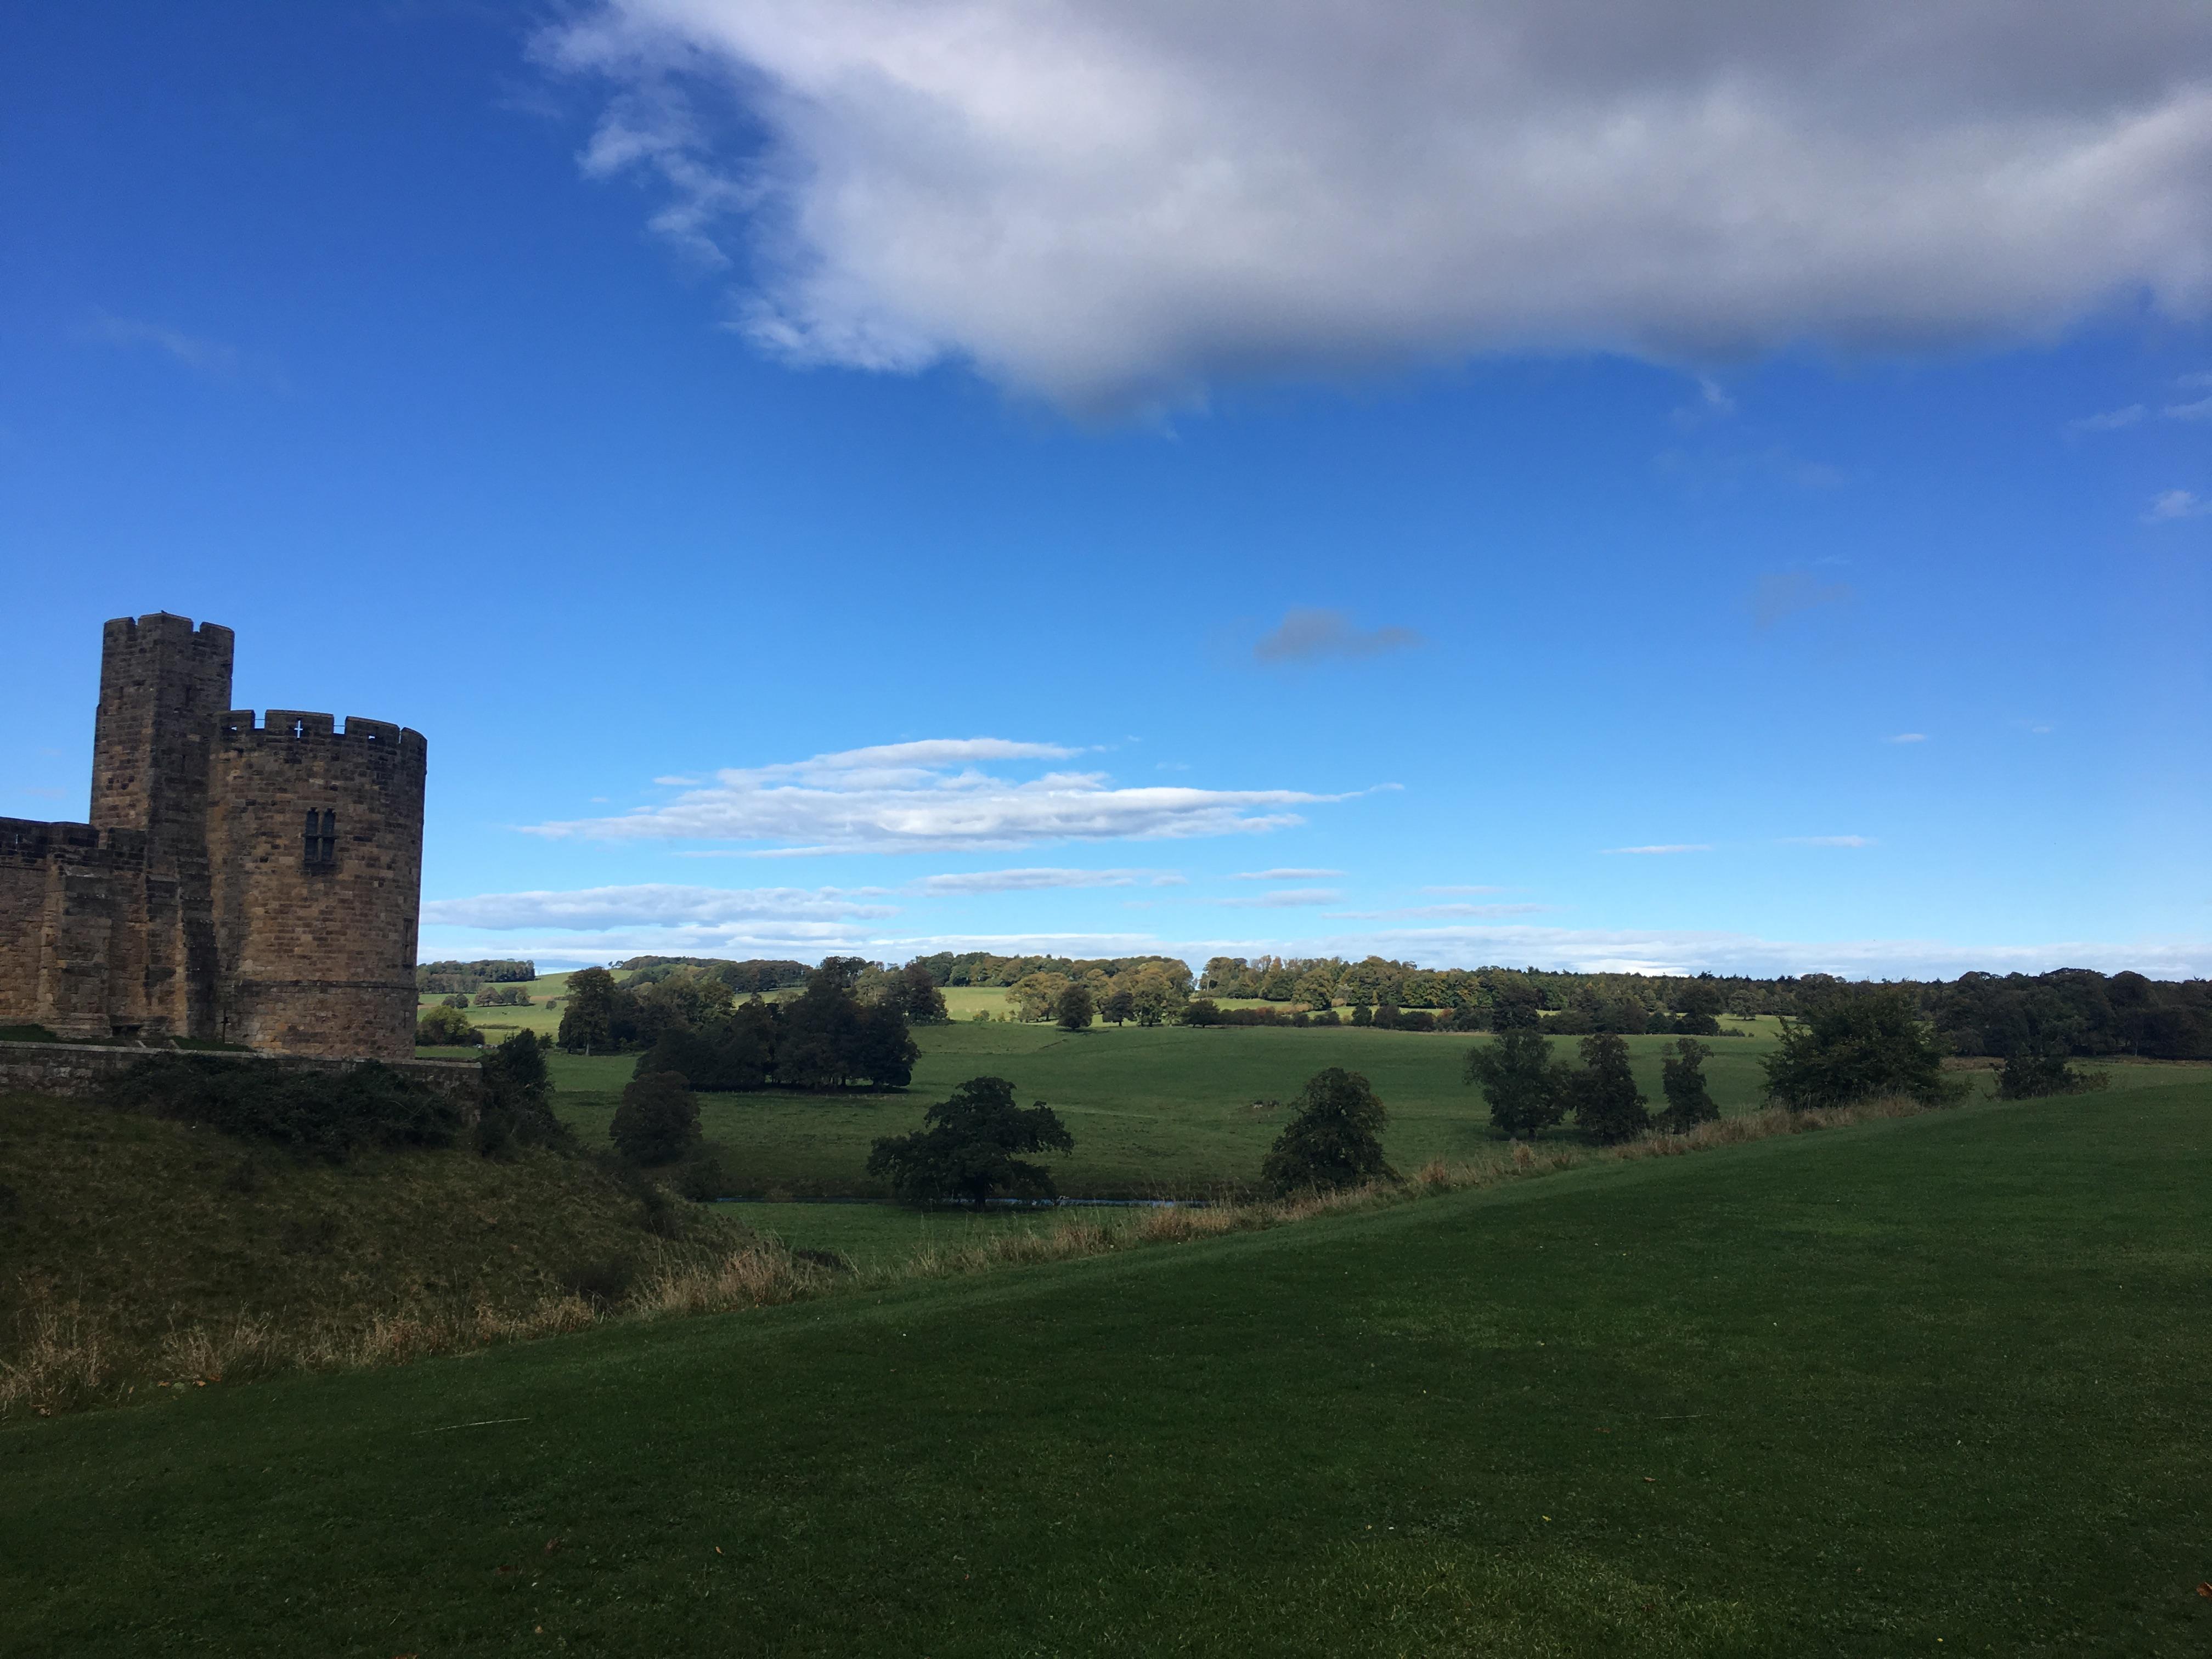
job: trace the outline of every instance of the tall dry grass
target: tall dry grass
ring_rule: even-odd
[[[1595,1164],[1683,1156],[1775,1138],[1913,1115],[1929,1109],[1900,1097],[1844,1108],[1796,1112],[1775,1108],[1716,1121],[1680,1135],[1655,1132],[1613,1147],[1535,1146],[1519,1140],[1474,1161],[1430,1161],[1405,1180],[1265,1200],[1151,1208],[1110,1216],[1066,1215],[1048,1229],[1014,1228],[974,1243],[924,1249],[901,1261],[854,1273],[796,1254],[779,1238],[757,1237],[707,1263],[664,1262],[619,1299],[603,1303],[564,1291],[517,1310],[423,1304],[376,1314],[362,1323],[288,1328],[250,1312],[174,1327],[152,1346],[124,1345],[92,1309],[33,1296],[12,1351],[0,1359],[0,1417],[27,1412],[43,1415],[120,1401],[137,1393],[249,1380],[292,1370],[337,1370],[381,1366],[584,1329],[596,1324],[726,1313],[792,1303],[848,1288],[951,1277],[1260,1231],[1523,1181]]]

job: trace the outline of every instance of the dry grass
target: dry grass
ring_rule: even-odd
[[[891,1266],[854,1275],[800,1257],[775,1237],[753,1238],[709,1261],[665,1259],[623,1297],[596,1301],[568,1291],[544,1296],[520,1310],[427,1304],[377,1314],[362,1322],[289,1328],[253,1313],[171,1328],[153,1346],[126,1343],[92,1310],[32,1291],[12,1355],[0,1360],[0,1417],[26,1412],[43,1415],[125,1400],[144,1387],[161,1389],[240,1382],[294,1370],[327,1370],[374,1367],[580,1330],[607,1322],[686,1317],[788,1304],[848,1287],[951,1277],[1281,1227],[1325,1216],[1384,1208],[1445,1194],[1490,1188],[1594,1164],[1686,1155],[1774,1138],[1917,1114],[1927,1109],[1898,1097],[1837,1109],[1792,1112],[1777,1109],[1719,1120],[1679,1136],[1656,1132],[1614,1147],[1537,1146],[1516,1141],[1483,1159],[1461,1163],[1430,1162],[1402,1181],[1256,1201],[1147,1208],[1126,1218],[1068,1217],[1043,1230],[1012,1229],[979,1243],[925,1250]]]

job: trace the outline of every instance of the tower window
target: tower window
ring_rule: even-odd
[[[304,863],[309,867],[324,869],[334,867],[336,860],[335,811],[310,810],[306,811],[303,836]]]

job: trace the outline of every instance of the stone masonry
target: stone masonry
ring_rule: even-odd
[[[228,628],[160,613],[105,624],[90,822],[52,823],[0,818],[0,1024],[36,1024],[66,1039],[201,1037],[276,1053],[391,1059],[411,1057],[427,742],[419,732],[362,718],[272,709],[264,718],[229,708],[234,636]]]

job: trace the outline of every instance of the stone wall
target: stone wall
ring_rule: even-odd
[[[363,1062],[357,1059],[231,1052],[208,1053],[99,1045],[0,1042],[0,1094],[23,1092],[70,1098],[94,1097],[107,1082],[148,1058],[171,1056],[208,1061],[240,1060],[311,1074],[337,1075]],[[406,1059],[384,1061],[403,1074],[466,1103],[473,1104],[481,1068],[473,1061]]]

